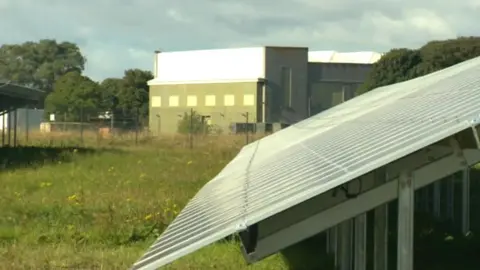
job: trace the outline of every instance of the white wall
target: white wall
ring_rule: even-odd
[[[155,78],[149,82],[150,85],[180,82],[227,81],[232,81],[253,80],[265,77],[265,48],[261,47],[255,48],[246,48],[226,49],[204,50],[173,52],[162,52],[156,55],[156,71]]]
[[[375,52],[347,52],[325,51],[310,51],[308,55],[309,62],[326,63],[344,63],[367,64],[372,64],[376,62],[381,58],[382,54]]]

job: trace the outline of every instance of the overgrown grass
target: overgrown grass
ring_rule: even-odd
[[[212,178],[237,152],[241,145],[234,139],[225,140],[220,148],[218,144],[221,139],[204,140],[192,149],[178,146],[184,142],[184,138],[174,140],[170,138],[163,140],[128,148],[132,143],[126,143],[121,151],[98,149],[67,148],[61,151],[50,147],[14,149],[0,149],[0,156],[3,161],[3,169],[0,173],[0,214],[0,269],[57,269],[65,267],[73,269],[127,269],[148,247],[203,184]],[[174,263],[169,269],[240,269],[247,268],[235,243],[219,243]],[[284,269],[281,259],[274,257],[251,268],[253,269]],[[29,164],[21,164],[23,155]]]
[[[0,264],[1,269],[127,269],[139,258],[198,190],[224,167],[244,143],[244,136],[227,136],[196,138],[192,150],[186,137],[167,137],[154,140],[146,136],[140,136],[136,146],[134,135],[112,138],[100,138],[87,134],[82,141],[71,134],[31,135],[29,141],[32,146],[18,149],[0,148]],[[331,258],[321,258],[323,243],[314,239],[301,246],[294,247],[251,266],[245,264],[237,243],[225,241],[211,245],[179,260],[168,266],[169,270],[184,269],[293,269],[314,269],[331,270]],[[416,248],[423,252],[422,259],[415,262],[424,269],[433,264],[430,260],[437,259],[435,269],[448,264],[439,259],[449,260],[448,255],[437,258],[435,254],[451,254],[466,262],[464,258],[456,253],[465,255],[466,251],[477,252],[478,245],[458,244],[452,252],[444,248],[453,245],[443,242],[444,235],[440,232],[438,237],[418,238]],[[476,269],[462,265],[463,269]]]

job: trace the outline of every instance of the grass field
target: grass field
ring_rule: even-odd
[[[111,140],[90,139],[84,142],[88,148],[66,146],[78,144],[78,139],[66,136],[53,138],[38,138],[33,142],[38,146],[16,149],[0,148],[0,214],[0,269],[127,269],[161,233],[199,188],[213,177],[239,151],[245,137],[213,137],[196,141],[193,149],[188,148],[185,138],[167,138],[155,141],[142,137],[138,146],[133,146],[133,137]],[[237,243],[224,241],[210,246],[175,262],[166,269],[291,269],[291,260],[284,255],[275,255],[257,264],[246,266]],[[311,266],[302,269],[326,269],[303,261],[299,264]],[[311,258],[317,260],[319,251],[308,249]]]
[[[214,176],[238,151],[243,139],[234,137],[221,142],[217,139],[203,140],[191,150],[184,146],[185,139],[143,142],[134,148],[131,140],[113,141],[101,145],[109,148],[101,149],[38,147],[0,150],[0,166],[4,167],[0,174],[0,214],[0,269],[127,269],[136,260],[171,221],[200,187]],[[169,269],[247,269],[237,244],[225,242],[208,247],[173,264]],[[278,255],[248,269],[284,269],[285,265]],[[78,142],[67,137],[62,139],[56,138],[53,143],[59,145],[74,145]],[[34,143],[38,145],[51,143],[45,138]],[[98,146],[96,141],[92,140],[92,144]]]

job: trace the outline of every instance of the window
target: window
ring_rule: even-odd
[[[192,95],[188,95],[190,96],[187,96],[187,106],[192,107],[198,106],[197,105],[197,96]]]
[[[243,105],[246,106],[251,106],[255,105],[255,96],[252,94],[246,94],[248,95],[244,95],[243,100]]]
[[[235,100],[235,96],[233,95],[225,95],[224,98],[224,105],[227,106],[234,106]]]
[[[216,102],[216,98],[215,95],[206,95],[205,98],[205,106],[215,106]]]
[[[178,107],[179,105],[179,96],[170,96],[169,99],[169,106],[172,107]]]
[[[161,107],[161,97],[159,96],[152,96],[151,99],[151,107]]]

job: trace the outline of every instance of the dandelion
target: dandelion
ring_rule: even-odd
[[[147,215],[143,218],[147,221],[152,219],[153,215],[151,214],[149,214]]]
[[[187,165],[191,165],[193,162],[192,161],[188,161],[187,164]]]
[[[147,175],[145,173],[141,173],[140,175],[140,179],[142,179],[146,178]]]
[[[41,188],[49,187],[53,185],[52,184],[51,182],[41,182],[40,185]]]
[[[68,201],[74,202],[78,202],[78,196],[75,194],[68,196]]]
[[[131,202],[131,198],[127,198],[126,200],[127,202]]]
[[[109,168],[108,171],[109,172],[113,172],[114,168],[113,166]]]

